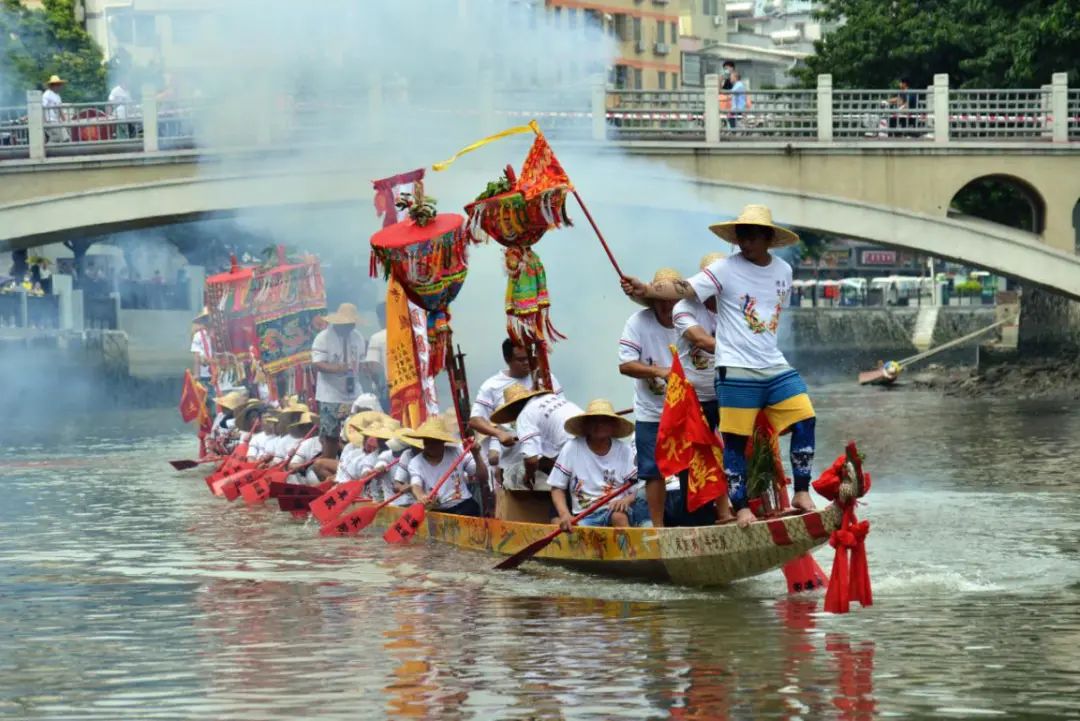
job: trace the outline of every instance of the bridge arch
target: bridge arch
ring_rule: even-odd
[[[1046,227],[1047,203],[1042,193],[1029,181],[1016,175],[1003,173],[994,173],[973,178],[953,193],[949,202],[949,215],[974,217],[1041,235]]]

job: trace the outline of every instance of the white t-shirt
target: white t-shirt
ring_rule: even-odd
[[[574,437],[564,445],[557,458],[548,480],[549,487],[569,489],[572,502],[572,511],[575,515],[599,498],[629,481],[637,478],[637,468],[634,449],[625,442],[614,440],[609,451],[601,457],[590,450],[584,437]],[[634,494],[634,488],[630,488],[623,495]]]
[[[59,109],[62,104],[62,100],[60,95],[51,89],[46,89],[42,96],[42,106],[46,109],[44,113],[46,123],[59,123],[61,120],[61,112]]]
[[[346,363],[350,368],[354,379],[353,390],[349,392],[346,374],[328,374],[318,371],[316,385],[316,400],[324,403],[351,404],[359,391],[359,370],[366,351],[366,342],[364,336],[358,331],[354,329],[344,337],[331,326],[318,333],[312,344],[312,360],[316,363]]]
[[[777,333],[783,308],[787,305],[791,290],[792,278],[792,267],[779,257],[773,256],[769,265],[762,267],[747,261],[740,252],[711,264],[703,271],[687,279],[701,302],[713,297],[717,298],[716,366],[758,369],[788,364],[777,344]]]
[[[317,457],[321,454],[322,450],[321,442],[318,436],[315,435],[302,441],[299,445],[291,463],[293,467],[298,466],[309,461]]]
[[[115,115],[117,119],[123,120],[127,118],[127,103],[130,103],[132,98],[129,92],[121,86],[117,84],[111,91],[108,97],[108,102],[115,105]]]
[[[419,451],[408,447],[402,454],[398,463],[391,472],[385,475],[391,480],[390,487],[390,496],[398,492],[393,487],[393,483],[404,484],[409,485],[409,465],[412,459]],[[411,491],[407,490],[402,495],[389,505],[399,507],[409,506],[417,501]]]
[[[292,452],[299,444],[301,439],[287,435],[279,437],[278,442],[274,445],[275,463],[280,463],[286,460]]]
[[[208,361],[212,356],[212,348],[210,334],[205,328],[201,328],[193,334],[190,351],[193,353],[198,353],[204,361]],[[209,379],[211,375],[210,365],[206,362],[201,362],[199,368],[199,379]]]
[[[386,355],[387,345],[387,333],[385,329],[382,329],[373,334],[369,339],[366,354],[365,361],[379,363],[385,375],[387,367],[387,359]]]
[[[716,336],[717,315],[707,308],[699,300],[685,299],[679,301],[674,307],[673,318],[678,337],[677,345],[680,359],[687,377],[694,387],[700,401],[716,401],[714,381],[715,375],[715,359],[713,354],[694,345],[683,335],[690,327],[699,326],[710,336]]]
[[[565,422],[570,418],[583,412],[581,408],[564,397],[549,394],[529,399],[517,418],[516,427],[521,455],[526,458],[537,456],[552,458],[557,457],[561,449],[572,437],[564,428]]]
[[[531,374],[519,379],[508,375],[504,369],[485,380],[478,391],[470,412],[470,417],[479,417],[489,420],[493,412],[505,402],[504,394],[506,388],[515,383],[519,384],[528,390],[532,390],[534,382]],[[504,456],[509,464],[511,458],[520,456],[515,447],[505,448],[494,439],[489,437],[483,441],[481,446],[486,458],[493,449],[499,452],[501,466]],[[553,373],[551,377],[554,395],[562,395],[561,385]],[[508,428],[504,424],[501,428]]]
[[[409,477],[411,485],[419,485],[427,494],[431,491],[447,470],[462,452],[462,447],[446,443],[442,460],[436,465],[431,465],[420,451],[410,460],[408,466]],[[476,474],[476,461],[470,452],[440,488],[437,497],[437,509],[449,508],[472,497],[468,486],[468,479]]]
[[[666,328],[658,322],[652,309],[646,308],[632,314],[627,321],[619,341],[619,363],[638,361],[650,366],[671,367],[670,345],[676,344],[677,333],[674,327]],[[666,391],[666,381],[659,378],[635,379],[635,396],[634,409],[636,421],[653,422],[659,421]]]
[[[269,437],[267,433],[260,431],[252,435],[248,443],[248,447],[247,460],[254,460],[259,458],[266,454],[266,444]]]
[[[343,448],[339,457],[338,467],[335,476],[335,480],[339,483],[355,479],[350,470],[350,466],[353,458],[362,454],[362,449],[358,448],[354,445],[350,443]]]

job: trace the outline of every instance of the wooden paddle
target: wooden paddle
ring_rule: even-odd
[[[424,519],[426,512],[426,503],[417,502],[412,505],[388,528],[383,537],[387,543],[405,543],[411,539]],[[464,444],[463,451],[455,460],[433,487],[427,497],[436,498],[441,487],[452,475],[456,469],[469,454],[475,443],[475,439],[470,438]]]
[[[259,472],[255,476],[248,478],[242,486],[237,486],[246,503],[250,505],[264,501],[269,495],[264,495],[269,489],[266,484],[267,476],[272,472],[284,470],[290,472],[288,467],[300,446],[305,441],[316,431],[317,427],[313,426],[283,461]],[[248,490],[260,483],[260,493],[252,493]],[[302,466],[306,469],[315,459]]]
[[[535,541],[495,566],[495,570],[510,570],[518,567],[526,560],[533,556],[547,546],[562,533],[567,532],[559,527],[554,531]],[[576,524],[581,520],[599,509],[637,483],[635,479],[601,497],[573,517],[572,524]]]
[[[360,478],[344,482],[331,489],[310,503],[310,513],[322,524],[329,523],[347,509],[360,495],[371,480],[388,471],[399,463],[400,457],[395,459],[383,469],[374,470]]]
[[[378,512],[411,490],[407,488],[376,505],[366,505],[343,516],[338,517],[323,525],[320,530],[320,536],[339,536],[354,535],[372,523]]]
[[[195,460],[170,460],[169,463],[175,470],[180,471],[190,469],[202,464],[216,462],[223,460],[220,456],[216,456]]]

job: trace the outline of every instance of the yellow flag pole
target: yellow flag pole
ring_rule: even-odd
[[[536,121],[532,120],[527,125],[517,126],[508,129],[482,139],[471,144],[462,149],[446,160],[432,165],[433,171],[441,171],[446,169],[457,159],[461,156],[493,142],[509,136],[531,132],[541,136],[541,132]]]

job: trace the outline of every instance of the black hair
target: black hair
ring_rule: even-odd
[[[735,227],[736,240],[742,237],[749,237],[750,234],[758,232],[762,232],[767,233],[770,237],[774,235],[773,229],[768,227],[754,224],[747,224],[737,224]]]
[[[736,67],[734,61],[730,60],[727,60],[722,63],[722,67],[729,67],[734,68]]]
[[[909,77],[905,76],[901,77],[900,76],[899,82],[906,85],[910,86],[911,85],[911,81]]]
[[[502,343],[502,353],[505,362],[509,363],[513,357],[513,352],[516,345],[512,339],[508,337]]]

